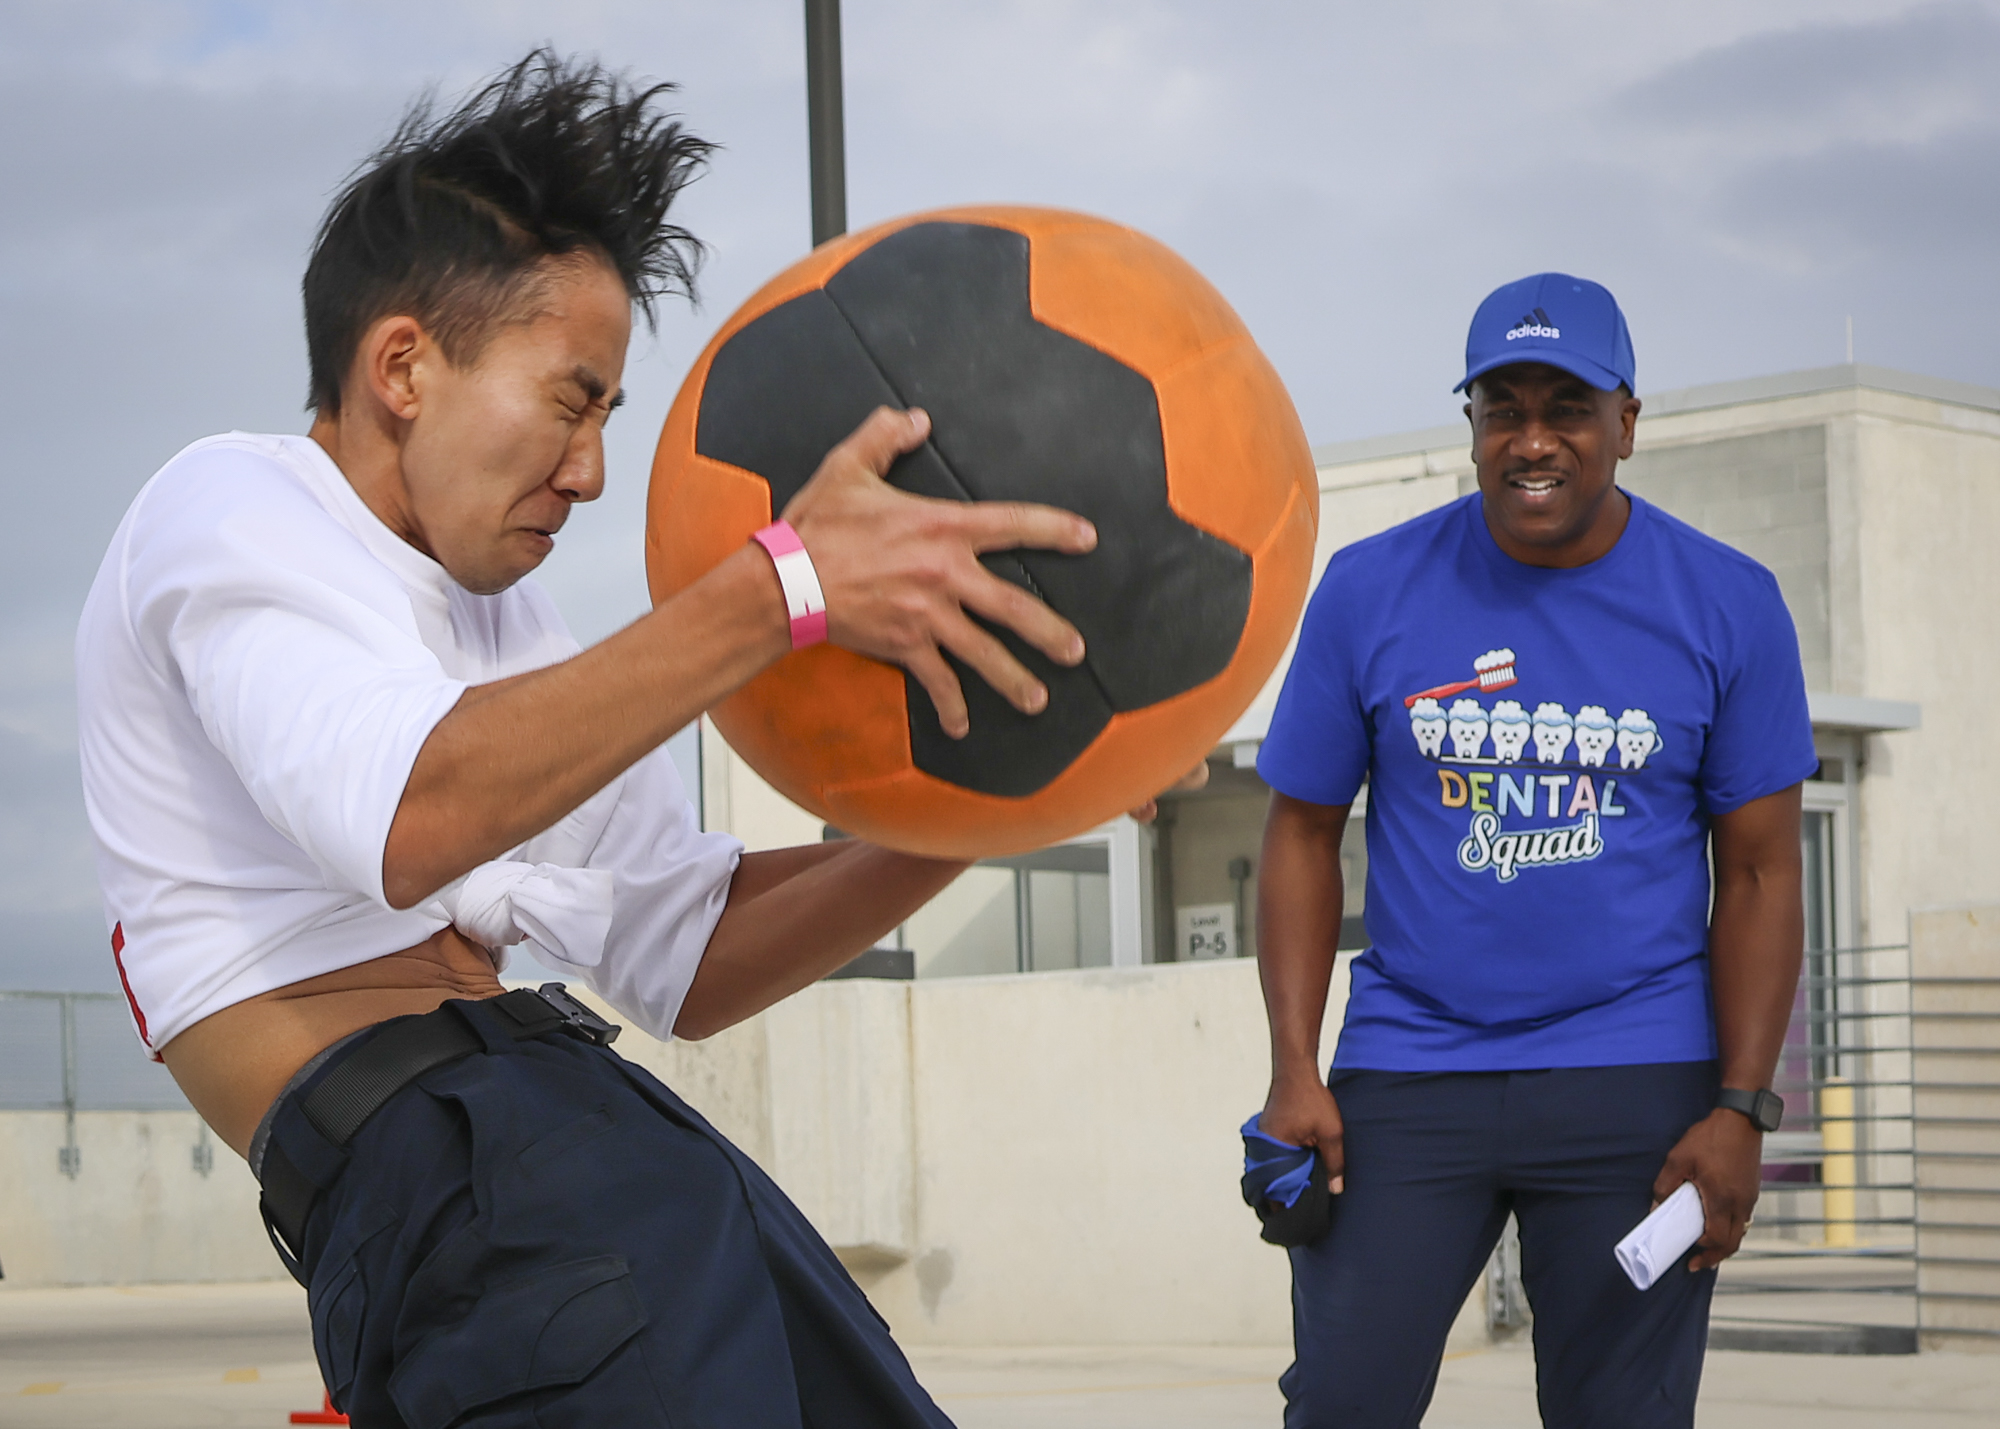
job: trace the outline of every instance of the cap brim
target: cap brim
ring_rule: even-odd
[[[1584,357],[1562,349],[1525,346],[1517,351],[1511,351],[1474,366],[1453,389],[1454,393],[1467,390],[1473,382],[1487,373],[1508,366],[1539,364],[1554,366],[1580,378],[1599,390],[1612,391],[1628,384],[1625,378]]]

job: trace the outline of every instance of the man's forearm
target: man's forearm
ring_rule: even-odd
[[[1348,808],[1326,808],[1274,795],[1263,842],[1259,874],[1258,947],[1259,974],[1269,1021],[1274,1081],[1302,1076],[1318,1082],[1319,1041],[1336,953],[1345,896],[1338,855]]]
[[[761,1011],[849,962],[916,911],[964,871],[966,863],[903,854],[856,840],[745,855],[732,886],[728,905],[714,932],[676,1023],[676,1035],[701,1039]]]
[[[790,649],[787,617],[778,582],[763,551],[748,545],[654,612],[569,661],[516,678],[471,689],[433,730],[419,754],[387,839],[383,883],[391,906],[410,907],[463,873],[548,828],[709,707]]]

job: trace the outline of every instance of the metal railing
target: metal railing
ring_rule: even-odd
[[[1749,1236],[1719,1277],[1710,1341],[1713,1347],[1844,1353],[1913,1353],[1918,1345],[1915,1136],[1912,1100],[1909,949],[1890,946],[1809,951],[1775,1085],[1787,1104],[1784,1128],[1766,1138],[1763,1192]]]
[[[82,1151],[77,1139],[78,1112],[190,1110],[188,1101],[163,1066],[149,1059],[135,1037],[123,999],[111,993],[0,992],[0,1110],[64,1112],[65,1141],[58,1154],[58,1170],[72,1180],[82,1174]],[[194,1167],[205,1174],[212,1166],[212,1147],[203,1128],[193,1152]]]
[[[1956,1338],[2000,1339],[2000,1110],[2000,977],[1913,976],[1907,946],[1825,950],[1809,954],[1777,1084],[1788,1105],[1785,1129],[1766,1139],[1763,1197],[1750,1235],[1719,1281],[1711,1345],[1729,1347],[1902,1354]]]
[[[1788,1105],[1783,1129],[1765,1138],[1762,1196],[1744,1246],[1721,1270],[1711,1318],[1710,1347],[1808,1353],[1897,1354],[1968,1339],[2000,1340],[2000,977],[1912,975],[1910,949],[1900,945],[1810,951],[1774,1085]],[[1497,1333],[1517,1328],[1530,1319],[1519,1283],[1519,1248],[1503,1238],[1488,1277],[1487,1325]]]

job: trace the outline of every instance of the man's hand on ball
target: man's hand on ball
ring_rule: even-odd
[[[1690,1129],[1673,1148],[1653,1187],[1655,1205],[1686,1182],[1693,1181],[1699,1190],[1705,1215],[1705,1230],[1688,1263],[1690,1271],[1709,1270],[1738,1251],[1760,1191],[1762,1136],[1749,1120],[1733,1110],[1717,1109]]]
[[[942,652],[947,650],[969,666],[1014,706],[1031,715],[1047,705],[1048,691],[973,615],[1011,629],[1058,664],[1072,667],[1083,659],[1084,643],[1077,629],[1032,594],[990,573],[977,559],[984,552],[1024,547],[1080,554],[1095,548],[1097,532],[1089,522],[1067,511],[1026,503],[965,503],[912,496],[882,480],[895,460],[925,442],[931,425],[923,410],[900,411],[879,408],[828,455],[784,512],[813,561],[824,594],[831,641],[845,648],[908,668],[930,695],[946,734],[962,738],[970,726],[960,682]]]
[[[1209,781],[1209,767],[1205,759],[1186,775],[1169,787],[1166,793],[1194,792],[1205,787]],[[1130,817],[1142,824],[1154,822],[1158,814],[1158,797],[1146,801],[1143,805],[1128,811]]]

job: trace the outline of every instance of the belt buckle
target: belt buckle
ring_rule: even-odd
[[[549,982],[536,989],[537,994],[559,1017],[562,1031],[598,1046],[610,1046],[623,1029],[618,1025],[611,1024],[572,996],[562,982]]]

